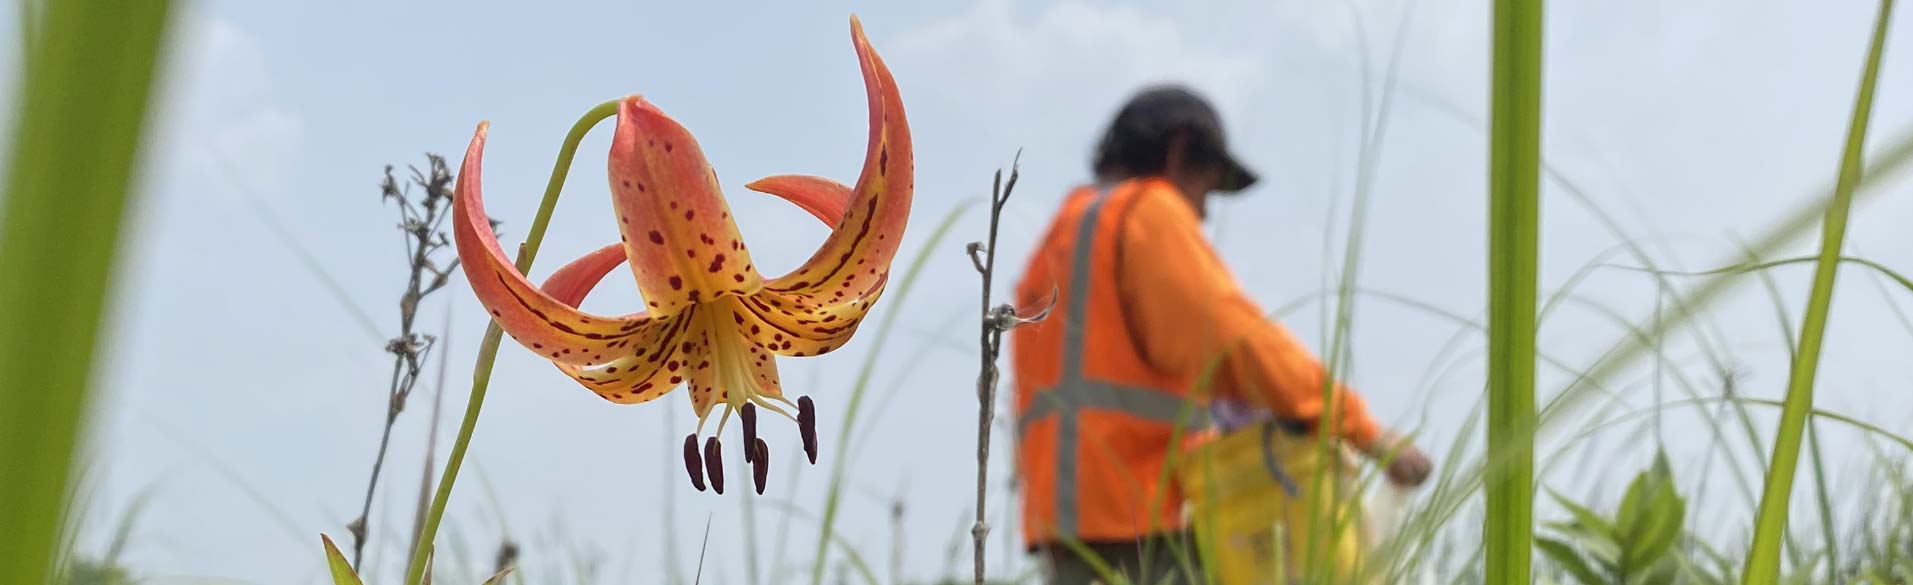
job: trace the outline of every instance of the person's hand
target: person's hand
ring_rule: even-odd
[[[1421,485],[1430,475],[1433,465],[1431,459],[1408,439],[1389,431],[1384,431],[1371,447],[1368,453],[1369,457],[1379,462],[1384,461],[1388,463],[1385,473],[1389,481],[1396,486],[1411,488]]]

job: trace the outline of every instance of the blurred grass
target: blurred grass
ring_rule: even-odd
[[[172,12],[168,0],[126,3],[72,0],[22,4],[23,76],[0,223],[0,469],[8,470],[8,479],[0,484],[0,583],[41,583],[49,578],[82,434],[93,365],[124,214],[132,196],[149,101]]]
[[[1780,578],[1782,541],[1785,537],[1796,467],[1808,417],[1812,409],[1814,385],[1832,300],[1832,295],[1854,193],[1861,181],[1866,137],[1893,1],[1882,0],[1854,107],[1834,192],[1825,214],[1821,248],[1791,370],[1784,408],[1778,427],[1763,496],[1756,518],[1753,540],[1742,577],[1745,584],[1770,583]]]
[[[892,288],[887,286],[885,294],[891,307],[880,321],[863,363],[860,367],[842,415],[843,419],[832,459],[832,470],[819,522],[819,535],[811,569],[810,583],[821,585],[830,544],[836,539],[834,528],[839,513],[849,456],[855,446],[849,438],[855,437],[859,422],[857,416],[882,352],[904,304],[932,254],[961,216],[980,201],[973,198],[958,204],[946,213],[911,259],[902,279]],[[860,573],[873,575],[858,558],[854,564],[860,567]]]

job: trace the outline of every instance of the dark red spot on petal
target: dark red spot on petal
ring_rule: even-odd
[[[651,230],[648,235],[651,241],[655,244],[663,245],[663,238],[660,232],[656,230]]]
[[[673,290],[680,290],[682,287],[682,279],[677,276],[673,276],[669,278],[669,283]]]

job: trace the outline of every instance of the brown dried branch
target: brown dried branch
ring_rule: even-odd
[[[398,303],[401,320],[399,334],[386,342],[385,350],[394,356],[386,406],[385,422],[378,449],[369,476],[360,515],[347,526],[354,537],[353,566],[359,566],[371,531],[369,514],[388,449],[393,428],[420,376],[437,340],[435,336],[416,333],[414,327],[420,304],[429,295],[445,286],[459,263],[454,256],[446,267],[440,268],[440,253],[452,245],[444,229],[445,220],[451,213],[453,175],[442,156],[427,153],[427,170],[411,167],[411,179],[404,187],[400,186],[388,164],[381,186],[381,199],[396,203],[408,267],[406,285]],[[413,186],[419,187],[422,192],[415,196]]]
[[[980,363],[977,390],[979,413],[977,441],[977,478],[975,498],[975,520],[972,527],[974,584],[981,585],[985,582],[986,564],[986,540],[991,529],[986,520],[987,506],[988,462],[996,391],[999,374],[997,366],[1003,333],[1019,325],[1042,320],[1049,314],[1049,307],[1044,307],[1026,317],[1010,304],[992,307],[991,297],[1001,213],[1019,177],[1020,149],[1013,161],[1010,177],[1005,184],[1000,170],[996,173],[992,188],[988,242],[972,242],[965,248],[981,278],[980,349]],[[1049,305],[1054,305],[1054,293]]]

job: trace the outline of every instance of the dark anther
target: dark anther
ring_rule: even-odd
[[[804,449],[810,463],[814,465],[817,459],[818,445],[818,439],[816,429],[816,417],[814,403],[809,396],[800,397],[798,404],[799,408],[798,420]]]
[[[757,442],[756,424],[757,414],[755,405],[747,402],[741,409],[740,416],[746,446],[745,458],[747,462],[753,462],[756,449],[749,447]]]
[[[695,434],[686,436],[684,447],[684,456],[686,468],[692,484],[698,490],[703,492],[706,488],[703,472],[703,464],[700,457]]]
[[[720,444],[717,437],[713,436],[707,439],[705,446],[705,466],[713,490],[720,495],[724,492],[724,483]]]
[[[769,457],[767,443],[761,438],[756,438],[753,442],[753,448],[747,449],[747,452],[754,452],[755,454],[752,460],[752,466],[754,485],[757,494],[761,496],[764,492],[767,478]]]

